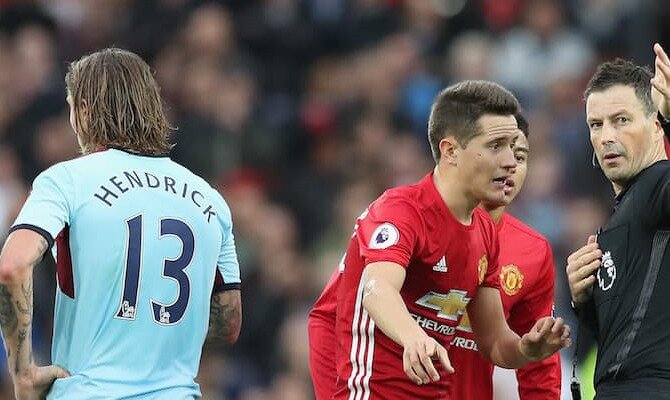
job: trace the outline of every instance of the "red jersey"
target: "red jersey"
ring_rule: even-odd
[[[337,379],[334,399],[448,399],[448,383],[447,374],[439,363],[435,364],[442,379],[423,385],[417,385],[408,378],[403,370],[403,348],[378,330],[362,304],[363,295],[362,272],[367,264],[384,261],[396,263],[406,268],[406,276],[400,294],[409,312],[426,332],[444,346],[448,347],[470,299],[474,297],[480,285],[498,288],[498,246],[494,224],[486,212],[478,208],[473,212],[471,225],[463,225],[452,215],[437,190],[430,174],[417,184],[393,189],[386,192],[371,205],[358,219],[341,266],[342,272],[338,281],[336,320],[336,340]]]
[[[554,267],[552,251],[548,242],[544,237],[509,214],[504,214],[497,227],[500,246],[499,262],[501,266],[499,274],[500,290],[503,307],[509,325],[517,334],[522,335],[529,331],[537,320],[543,317],[552,315],[554,296]],[[449,357],[456,371],[451,377],[451,398],[459,400],[484,400],[493,398],[493,386],[492,381],[493,365],[479,355],[469,323],[467,315],[458,327],[449,352]],[[551,400],[560,398],[561,378],[560,354],[556,353],[545,360],[527,365],[517,371],[520,400]]]
[[[331,277],[324,290],[316,302],[309,315],[308,323],[310,372],[317,400],[329,400],[335,392],[337,378],[336,359],[336,344],[335,326],[337,303],[337,295],[342,271],[338,268]]]

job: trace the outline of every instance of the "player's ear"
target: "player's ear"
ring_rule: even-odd
[[[665,135],[665,134],[662,123],[661,122],[657,116],[657,114],[653,114],[652,119],[652,121],[651,121],[654,126],[654,137],[659,140],[662,140]]]
[[[88,103],[86,99],[82,99],[81,104],[77,109],[78,117],[78,122],[81,126],[78,127],[80,132],[86,132],[88,127],[90,113]]]
[[[89,109],[87,100],[86,99],[82,99],[81,106],[79,111],[82,115],[84,118],[88,118],[89,113]]]
[[[449,136],[442,139],[439,144],[440,153],[440,157],[447,163],[452,165],[456,165],[458,160],[459,150],[458,152],[459,147],[456,140],[453,136]]]

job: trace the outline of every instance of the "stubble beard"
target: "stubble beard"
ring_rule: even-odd
[[[625,167],[621,166],[619,167],[613,168],[604,172],[609,181],[613,183],[622,187],[626,186],[628,182],[632,179],[635,174],[631,171],[630,167]]]

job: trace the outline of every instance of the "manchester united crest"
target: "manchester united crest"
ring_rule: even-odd
[[[516,265],[511,264],[502,267],[499,277],[501,286],[505,293],[510,296],[516,295],[523,286],[524,276]]]
[[[479,282],[477,283],[481,284],[483,281],[485,277],[488,267],[488,262],[487,255],[485,254],[479,259],[478,264],[478,274]]]

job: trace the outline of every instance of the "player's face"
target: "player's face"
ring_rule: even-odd
[[[519,193],[525,181],[527,173],[527,163],[529,151],[529,146],[528,139],[521,131],[517,136],[516,141],[513,147],[514,156],[516,161],[516,167],[510,179],[507,180],[505,186],[505,205],[508,205]]]
[[[653,162],[655,141],[659,140],[658,135],[653,134],[656,129],[656,116],[652,114],[647,114],[642,103],[637,97],[633,87],[624,85],[616,85],[603,91],[591,93],[586,102],[587,123],[590,131],[590,139],[599,163],[604,173],[611,182],[618,186],[622,187],[641,171]]]
[[[506,206],[510,204],[520,191],[525,181],[527,173],[527,163],[529,151],[529,144],[525,135],[520,130],[513,146],[513,151],[516,162],[516,167],[510,178],[505,181],[504,196],[500,203],[491,203],[486,205],[492,208]]]
[[[512,192],[514,186],[508,184],[514,175],[517,164],[513,150],[519,133],[515,118],[510,116],[485,115],[479,118],[478,123],[481,133],[473,138],[461,152],[458,162],[459,175],[469,197],[476,201],[480,201],[496,203],[503,203]]]

